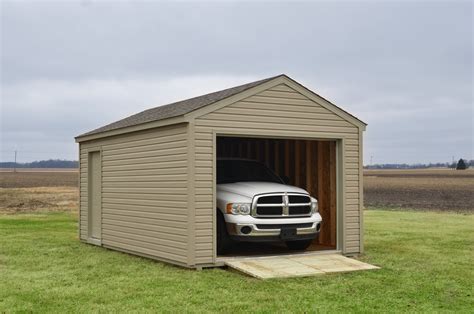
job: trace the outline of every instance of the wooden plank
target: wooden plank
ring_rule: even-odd
[[[326,204],[325,203],[323,178],[323,170],[324,166],[323,161],[323,157],[324,153],[323,148],[323,143],[318,140],[317,155],[317,163],[318,189],[317,196],[319,208],[319,212],[322,217],[323,221],[319,237],[319,244],[326,244],[325,233],[326,228],[325,219],[325,208]]]
[[[300,170],[301,162],[301,141],[297,140],[295,141],[294,158],[295,172],[294,176],[295,180],[295,185],[299,187],[301,187],[301,168]]]
[[[285,168],[284,173],[288,178],[292,178],[290,176],[290,140],[285,140],[285,144],[284,148],[285,152]]]
[[[309,191],[312,196],[317,197],[318,197],[318,189],[319,185],[318,174],[318,142],[316,141],[311,141],[311,160],[312,168],[311,177],[312,187],[311,191]]]
[[[278,140],[276,140],[274,144],[274,169],[277,175],[280,175],[280,141]]]
[[[306,172],[305,174],[306,178],[306,189],[308,192],[312,191],[312,178],[311,174],[312,170],[311,157],[311,141],[306,141],[305,146],[306,144],[306,152],[305,156]]]
[[[264,161],[267,166],[270,166],[270,141],[269,139],[265,139],[264,142],[264,155],[265,153]]]
[[[332,247],[336,247],[337,239],[337,188],[336,160],[336,142],[332,140],[329,144],[329,166],[330,174],[329,181],[330,179],[329,186],[330,192],[329,198],[330,196],[330,243]]]

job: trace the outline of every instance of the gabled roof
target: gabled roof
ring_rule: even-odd
[[[141,125],[146,123],[155,122],[171,118],[177,118],[194,111],[213,104],[225,99],[243,92],[247,90],[271,81],[278,79],[284,79],[288,82],[292,82],[310,94],[310,97],[315,97],[328,103],[337,110],[356,122],[357,124],[366,126],[366,123],[328,101],[292,79],[283,74],[272,77],[242,85],[207,94],[200,96],[152,108],[130,116],[78,136],[75,139],[79,141],[80,138],[87,137],[98,134],[117,130]]]
[[[117,129],[165,119],[183,115],[195,110],[206,106],[239,93],[248,89],[266,82],[280,76],[272,77],[242,85],[207,94],[200,96],[148,109],[91,131],[77,136],[79,137],[96,134]]]

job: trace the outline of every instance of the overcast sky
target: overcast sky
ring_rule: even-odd
[[[364,141],[365,163],[389,163],[407,163],[449,161],[453,158],[474,158],[473,72],[473,5],[471,1],[421,2],[300,2],[296,3],[274,2],[181,2],[177,3],[109,1],[51,2],[1,2],[1,161],[13,161],[13,151],[18,149],[18,160],[22,162],[48,158],[77,159],[77,146],[74,142],[74,136],[151,107],[283,73],[288,75],[368,123]]]

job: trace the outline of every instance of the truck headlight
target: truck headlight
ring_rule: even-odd
[[[312,213],[314,213],[318,212],[318,203],[317,199],[316,199],[312,197],[311,198],[311,209]]]
[[[250,208],[251,204],[247,203],[229,203],[228,205],[227,203],[226,210],[227,214],[242,215],[246,215],[250,214]]]

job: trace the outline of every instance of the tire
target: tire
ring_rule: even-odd
[[[305,250],[310,246],[313,241],[314,240],[302,240],[298,241],[289,241],[285,242],[286,245],[288,249],[293,250]]]
[[[220,255],[228,253],[230,248],[231,248],[233,242],[229,235],[226,227],[226,223],[223,215],[219,209],[217,209],[217,215],[216,213],[217,219],[217,254]]]

